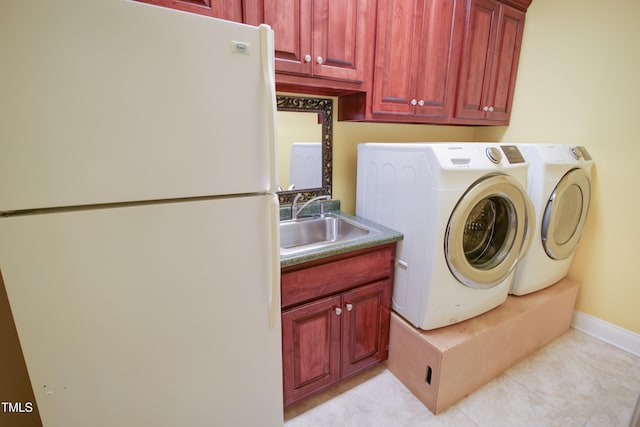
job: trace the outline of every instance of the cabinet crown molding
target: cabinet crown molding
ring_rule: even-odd
[[[518,9],[526,12],[526,11],[532,2],[532,0],[499,0],[503,3],[509,5]]]

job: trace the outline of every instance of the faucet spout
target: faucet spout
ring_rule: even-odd
[[[295,197],[292,204],[291,211],[291,215],[292,219],[297,219],[300,213],[306,208],[313,202],[325,200],[331,200],[331,195],[326,195],[318,196],[311,199],[306,202],[299,209],[298,202],[303,193],[298,193]],[[324,215],[324,204],[320,202],[320,213]]]

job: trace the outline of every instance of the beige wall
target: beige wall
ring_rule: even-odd
[[[356,143],[367,141],[473,141],[553,142],[586,145],[596,162],[593,180],[593,200],[584,237],[575,258],[569,277],[582,283],[577,303],[577,310],[640,334],[640,276],[636,270],[640,265],[638,245],[640,241],[640,203],[637,186],[640,181],[640,135],[637,131],[640,114],[640,4],[639,0],[619,0],[609,3],[593,0],[534,0],[528,12],[511,124],[507,127],[467,127],[371,124],[336,122],[334,132],[334,198],[341,200],[342,209],[350,214],[355,211]]]
[[[586,145],[595,160],[593,200],[584,237],[568,276],[582,283],[577,303],[577,310],[640,334],[640,276],[635,268],[640,268],[638,244],[640,240],[638,185],[640,177],[640,137],[637,126],[640,119],[640,25],[640,2],[636,0],[619,0],[612,2],[589,0],[534,0],[527,14],[514,106],[510,126],[505,128],[480,128],[476,134],[477,139],[522,142],[555,142]]]

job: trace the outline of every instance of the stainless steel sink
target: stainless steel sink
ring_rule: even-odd
[[[280,222],[280,253],[284,255],[314,249],[318,249],[328,245],[345,242],[367,236],[373,233],[379,233],[379,231],[361,224],[356,223],[341,216],[334,214],[327,214],[322,216],[283,221]]]

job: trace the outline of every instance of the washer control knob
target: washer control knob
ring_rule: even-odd
[[[577,147],[571,147],[570,150],[571,155],[577,160],[578,160],[584,156],[580,147],[576,146]]]
[[[495,147],[490,147],[486,149],[486,154],[490,161],[491,161],[496,164],[500,163],[501,159],[502,159],[502,155],[499,149]]]

